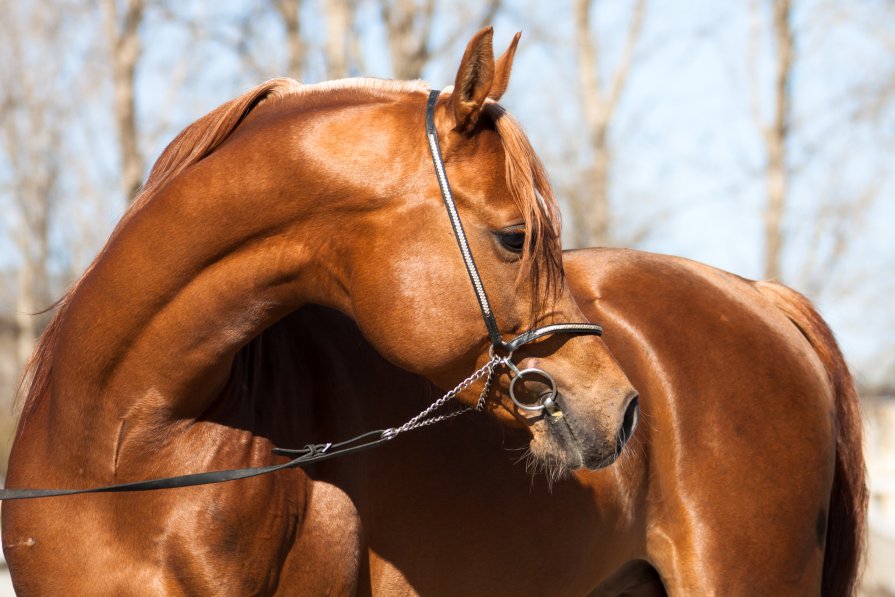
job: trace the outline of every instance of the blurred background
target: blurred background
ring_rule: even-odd
[[[355,75],[428,80],[434,88],[451,84],[466,42],[482,25],[495,25],[495,52],[501,53],[517,30],[523,33],[510,87],[502,102],[523,124],[546,165],[564,212],[564,246],[616,245],[686,256],[752,278],[777,278],[811,297],[833,328],[855,374],[865,406],[866,444],[872,487],[871,554],[864,594],[895,596],[895,276],[895,0],[564,0],[550,3],[531,0],[255,0],[43,0],[39,2],[0,0],[0,365],[0,473],[4,473],[15,422],[12,401],[20,371],[49,315],[41,314],[87,266],[138,189],[154,159],[179,130],[208,111],[269,77],[290,76],[307,83]]]

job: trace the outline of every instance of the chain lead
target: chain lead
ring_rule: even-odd
[[[462,381],[455,387],[418,414],[397,428],[389,428],[382,432],[382,439],[392,439],[400,434],[414,429],[431,425],[438,422],[450,419],[470,411],[480,411],[484,406],[492,382],[494,369],[501,364],[505,364],[506,358],[493,355],[491,360]],[[474,407],[465,407],[449,413],[435,416],[430,416],[471,385],[477,380],[487,374],[485,386]]]

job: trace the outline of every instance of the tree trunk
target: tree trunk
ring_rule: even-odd
[[[610,150],[606,142],[605,130],[598,141],[593,142],[594,157],[590,175],[585,181],[585,189],[590,190],[593,203],[588,223],[589,236],[588,241],[591,246],[605,246],[611,243],[610,229],[611,223],[611,208],[609,195],[610,189],[610,171],[611,157]]]
[[[582,109],[585,121],[590,162],[584,169],[580,184],[580,190],[574,196],[573,212],[576,216],[576,240],[579,246],[604,246],[612,243],[611,178],[613,153],[609,141],[610,126],[619,100],[624,90],[633,64],[634,52],[642,30],[645,12],[645,0],[638,0],[633,9],[628,28],[624,50],[608,85],[602,83],[600,73],[600,51],[598,42],[591,29],[591,0],[574,0],[574,17],[576,29],[576,49]]]
[[[591,0],[575,0],[574,6],[576,33],[576,48],[582,109],[587,130],[588,145],[593,154],[590,165],[585,168],[579,200],[585,202],[578,208],[577,242],[583,246],[608,244],[609,218],[608,177],[609,165],[607,161],[606,140],[608,133],[607,109],[601,89],[597,43],[591,32]]]
[[[138,144],[138,130],[136,118],[135,88],[135,77],[136,69],[141,53],[141,47],[139,31],[144,15],[144,0],[126,0],[124,15],[119,15],[117,0],[105,0],[103,5],[105,14],[107,39],[112,53],[114,102],[115,115],[121,165],[121,187],[127,202],[132,201],[141,186],[143,174],[143,161]]]
[[[387,29],[389,50],[394,77],[400,80],[420,79],[424,67],[430,58],[429,39],[436,0],[425,0],[424,6],[417,8],[415,0],[382,0],[380,5],[383,21]]]
[[[48,60],[52,53],[44,48],[62,45],[66,32],[63,26],[65,16],[57,5],[21,4],[22,11],[13,13],[12,7],[2,6],[7,20],[0,28],[0,36],[6,43],[0,71],[3,80],[17,82],[0,88],[0,159],[8,168],[6,180],[12,201],[12,212],[19,221],[12,233],[19,255],[15,309],[16,339],[15,358],[19,367],[27,363],[41,329],[34,313],[46,307],[48,279],[49,225],[59,197],[60,154],[64,136],[70,127],[68,111],[73,99],[56,89],[60,65]]]
[[[774,112],[772,124],[764,130],[764,135],[767,161],[766,170],[767,204],[765,214],[765,254],[764,277],[768,279],[780,279],[782,274],[781,259],[784,243],[783,221],[788,187],[787,154],[791,100],[790,88],[793,60],[793,32],[791,22],[791,0],[773,0],[773,31],[776,49],[774,96]]]
[[[38,276],[31,259],[24,259],[18,272],[18,291],[16,299],[16,310],[15,314],[16,330],[16,353],[18,370],[22,369],[33,351],[38,332],[36,322],[33,313],[37,310],[34,292],[35,281]]]
[[[326,47],[327,67],[327,79],[339,79],[347,77],[349,73],[348,61],[349,39],[352,32],[354,6],[351,0],[332,0],[324,4],[325,18],[327,33]]]
[[[305,47],[301,31],[301,14],[302,0],[276,0],[274,5],[283,21],[286,31],[286,37],[288,49],[288,76],[301,81],[304,75]]]

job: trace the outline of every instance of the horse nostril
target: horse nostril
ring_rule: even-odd
[[[639,399],[636,395],[629,403],[625,411],[621,427],[618,433],[618,443],[620,448],[631,438],[636,428],[639,418]]]

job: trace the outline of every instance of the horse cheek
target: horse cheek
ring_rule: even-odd
[[[363,334],[383,357],[402,368],[430,377],[437,376],[450,364],[455,364],[457,357],[468,350],[484,333],[474,296],[469,290],[464,271],[453,264],[447,264],[441,259],[432,259],[433,249],[429,248],[423,251],[410,250],[402,252],[404,257],[389,264],[373,277],[364,276],[352,290],[354,301],[354,315]]]

